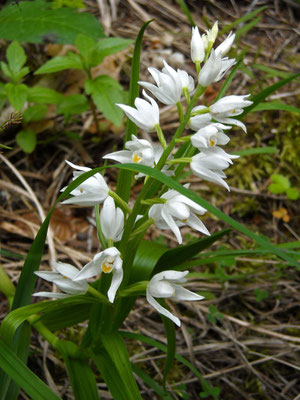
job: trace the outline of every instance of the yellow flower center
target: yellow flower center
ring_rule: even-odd
[[[232,113],[233,115],[236,111],[234,108],[232,111]]]
[[[185,223],[187,222],[187,219],[183,219],[182,222]]]
[[[114,258],[109,256],[103,262],[101,266],[102,271],[105,273],[109,273],[113,270],[114,262],[115,261]]]
[[[137,163],[143,158],[138,155],[139,154],[134,153],[132,158],[134,163]]]
[[[80,193],[83,193],[83,189],[81,188],[79,189]]]
[[[211,147],[215,145],[215,141],[214,141],[210,139],[209,142],[209,146]]]

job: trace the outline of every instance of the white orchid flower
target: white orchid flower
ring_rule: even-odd
[[[190,129],[197,131],[202,128],[210,124],[212,119],[212,117],[209,112],[207,112],[205,113],[196,115],[190,118],[189,125]],[[198,105],[200,106],[197,106],[192,109],[192,113],[206,109],[207,109],[207,107],[203,105]]]
[[[222,79],[226,72],[236,63],[235,59],[228,59],[227,57],[223,58],[221,57],[221,53],[217,54],[215,52],[213,48],[208,59],[201,70],[198,76],[198,81],[201,86],[205,87],[209,86],[212,82],[217,82]]]
[[[75,197],[63,201],[62,204],[76,204],[86,206],[92,206],[98,204],[100,204],[107,198],[109,189],[102,175],[97,173],[91,177],[87,179],[76,188],[69,193]],[[85,172],[91,170],[91,168],[76,165],[66,160],[66,163],[76,170],[73,173],[73,180]],[[60,191],[63,191],[67,188],[65,187]]]
[[[32,294],[35,296],[45,297],[52,298],[64,298],[73,295],[83,294],[87,292],[88,288],[88,284],[85,279],[81,279],[76,282],[72,281],[78,274],[79,270],[75,267],[69,264],[60,262],[56,262],[52,264],[54,268],[57,272],[51,271],[39,271],[34,273],[41,278],[50,282],[53,282],[63,293],[43,292],[39,292]]]
[[[122,260],[120,256],[120,253],[116,247],[110,247],[99,253],[94,256],[93,260],[86,265],[73,279],[75,282],[79,280],[86,279],[98,275],[101,271],[105,273],[109,273],[113,272],[112,282],[107,294],[110,302],[113,303],[117,291],[122,281],[123,277]]]
[[[148,285],[146,291],[146,297],[149,304],[157,310],[161,314],[172,320],[177,326],[181,325],[179,318],[175,316],[169,311],[160,305],[154,298],[167,298],[180,301],[195,301],[202,300],[204,297],[190,291],[177,284],[186,282],[185,276],[190,272],[188,271],[178,271],[168,270],[157,274],[153,276]]]
[[[160,197],[166,201],[162,204],[154,204],[149,210],[148,214],[149,218],[153,218],[155,225],[161,229],[171,229],[177,238],[179,244],[182,244],[182,237],[179,228],[185,225],[189,226],[196,230],[210,236],[210,233],[198,217],[197,215],[203,215],[207,210],[185,196],[174,190],[169,190]],[[186,184],[185,187],[188,188],[190,184]]]
[[[138,139],[134,134],[131,137],[132,141],[126,141],[125,148],[129,150],[123,150],[107,154],[102,158],[107,159],[111,159],[121,163],[136,163],[144,165],[153,166],[155,158],[154,150],[152,144],[147,140],[142,139]]]
[[[190,93],[194,91],[195,86],[193,77],[189,75],[186,71],[178,69],[177,68],[177,73],[181,82],[182,88],[182,92],[185,88]]]
[[[104,202],[100,214],[100,221],[102,232],[107,240],[111,239],[112,241],[117,242],[121,240],[122,235],[124,227],[124,214],[119,207],[115,207],[115,203],[112,197],[108,196]]]
[[[224,150],[216,146],[204,149],[201,149],[201,152],[193,157],[190,166],[194,174],[200,177],[205,180],[216,183],[225,187],[229,192],[230,189],[228,185],[223,178],[227,178],[223,170],[229,167],[229,165],[233,163],[232,159],[238,158],[239,156],[227,154]]]
[[[246,126],[240,121],[230,117],[239,115],[243,113],[243,108],[250,106],[253,102],[249,100],[245,100],[251,95],[235,95],[225,96],[209,107],[210,114],[212,118],[219,122],[227,124],[239,126],[241,128],[246,132]]]
[[[228,143],[231,139],[222,131],[228,129],[232,128],[229,126],[218,123],[213,123],[211,124],[199,129],[196,134],[192,135],[191,140],[192,145],[198,149],[207,148],[217,145],[224,145]]]
[[[142,95],[149,101],[139,98],[135,98],[135,103],[136,109],[127,105],[121,104],[115,104],[122,109],[129,119],[133,122],[140,128],[148,132],[155,131],[155,126],[159,124],[159,109],[157,104],[155,100],[148,96],[144,90]]]
[[[164,67],[162,72],[153,67],[149,67],[148,70],[152,76],[157,86],[153,84],[148,82],[140,81],[138,83],[145,88],[151,92],[161,103],[168,105],[173,105],[180,102],[182,91],[182,87],[181,80],[177,72],[171,67],[163,59]]]
[[[221,54],[221,57],[225,57],[231,48],[235,38],[235,34],[232,33],[234,32],[230,32],[226,39],[215,49],[215,53],[218,55],[219,54]]]
[[[205,54],[205,42],[202,38],[199,32],[198,27],[194,27],[192,28],[191,49],[191,58],[194,63],[198,62],[200,63],[204,60]]]

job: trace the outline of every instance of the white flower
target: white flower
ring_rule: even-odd
[[[193,77],[189,75],[186,71],[178,69],[177,68],[177,73],[181,82],[182,88],[182,90],[186,88],[190,94],[193,90],[194,90],[195,86]]]
[[[101,227],[103,234],[107,240],[110,239],[116,242],[120,240],[122,236],[124,225],[124,215],[122,211],[118,206],[116,209],[114,201],[112,197],[108,196],[104,202],[100,214],[100,221]]]
[[[243,108],[250,106],[253,102],[249,100],[245,100],[251,95],[231,95],[229,96],[225,96],[209,107],[210,113],[215,120],[220,122],[238,126],[242,128],[246,133],[246,128],[244,124],[240,121],[236,119],[230,118],[230,117],[242,114],[243,112]]]
[[[110,247],[101,252],[96,254],[91,262],[85,265],[85,266],[77,275],[73,280],[76,281],[89,278],[98,275],[102,271],[105,273],[113,272],[113,276],[112,280],[111,285],[107,294],[110,302],[113,303],[117,291],[122,281],[123,277],[122,260],[120,256],[120,253],[116,247]]]
[[[187,225],[198,231],[210,236],[210,234],[205,226],[197,216],[196,214],[202,215],[207,211],[205,209],[190,199],[174,190],[169,190],[160,197],[166,201],[162,204],[154,204],[149,210],[148,214],[149,218],[153,218],[155,225],[161,229],[171,229],[177,238],[179,244],[183,243],[179,227]],[[184,187],[189,188],[188,184]]]
[[[212,117],[208,111],[207,113],[199,114],[192,117],[191,118],[189,122],[189,126],[192,130],[197,131],[202,128],[210,124]],[[207,109],[207,107],[200,105],[201,106],[197,106],[192,109],[192,113],[202,110]]]
[[[152,76],[155,81],[157,86],[153,84],[147,82],[139,81],[138,83],[145,88],[151,92],[161,103],[168,105],[173,105],[179,102],[181,98],[182,91],[182,87],[180,78],[177,72],[172,68],[164,61],[164,67],[162,72],[152,67],[149,67],[148,70]]]
[[[215,41],[218,34],[218,21],[216,21],[213,26],[212,29],[206,31],[207,37],[208,42],[212,45]]]
[[[148,132],[155,131],[155,126],[159,124],[159,109],[156,101],[149,96],[143,90],[143,96],[149,101],[139,98],[135,98],[135,103],[136,109],[127,105],[121,104],[115,104],[118,106],[124,111],[128,118],[132,121],[139,127],[144,130]]]
[[[222,79],[225,74],[228,70],[230,68],[236,63],[235,59],[228,59],[227,57],[223,58],[221,57],[221,53],[217,54],[215,52],[213,48],[208,59],[201,70],[198,76],[198,81],[201,86],[205,87],[209,86],[213,82],[217,82]]]
[[[234,34],[231,32],[230,32],[226,39],[215,49],[215,53],[218,55],[219,54],[221,54],[221,57],[224,57],[229,51],[230,50],[235,38],[235,34]]]
[[[230,139],[225,133],[224,135],[223,129],[231,129],[231,127],[218,123],[213,123],[211,124],[199,129],[196,134],[191,137],[191,142],[193,146],[199,149],[211,147],[217,145],[224,145],[228,143]]]
[[[176,325],[180,326],[181,324],[180,320],[157,302],[153,297],[160,298],[167,298],[175,300],[184,301],[195,301],[202,300],[204,297],[190,291],[177,284],[186,282],[185,276],[190,272],[186,271],[181,272],[179,271],[168,270],[157,274],[153,276],[148,285],[146,291],[146,297],[149,304],[157,310],[161,314],[172,320]]]
[[[107,159],[111,159],[121,163],[136,163],[144,165],[153,166],[155,158],[154,150],[152,144],[147,140],[142,139],[138,139],[134,134],[131,137],[132,140],[126,142],[125,147],[129,150],[123,150],[107,154],[102,158]]]
[[[191,48],[191,58],[194,63],[199,62],[201,63],[204,59],[205,55],[205,46],[199,32],[198,27],[193,27],[192,29]]]
[[[98,204],[100,204],[107,198],[109,189],[102,175],[97,173],[91,177],[87,179],[76,188],[69,193],[75,197],[63,201],[62,204],[76,204],[86,206],[92,206]],[[85,172],[91,170],[91,168],[76,165],[66,160],[66,163],[76,170],[73,173],[73,180]],[[67,188],[65,187],[60,191],[63,191]]]
[[[37,292],[32,295],[37,296],[52,298],[61,298],[68,297],[72,295],[84,294],[88,289],[88,283],[83,279],[79,280],[76,282],[72,281],[78,274],[79,270],[75,267],[69,264],[60,262],[56,262],[52,264],[54,268],[57,272],[51,271],[39,271],[34,273],[41,278],[53,283],[64,293],[42,292]]]
[[[195,175],[196,175],[207,181],[214,182],[223,186],[229,191],[230,191],[228,184],[223,180],[226,176],[223,170],[229,167],[229,165],[233,163],[232,159],[238,158],[240,156],[231,155],[227,154],[224,150],[216,146],[205,149],[201,149],[201,152],[193,157],[192,156],[192,161],[190,164],[191,169]]]

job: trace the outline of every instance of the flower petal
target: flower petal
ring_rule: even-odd
[[[161,314],[172,320],[176,325],[180,327],[181,324],[180,320],[166,309],[160,305],[148,291],[147,289],[146,294],[146,296],[147,300],[152,307],[153,307]]]

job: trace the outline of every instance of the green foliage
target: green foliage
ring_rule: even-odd
[[[17,143],[22,149],[25,153],[32,153],[34,150],[36,146],[37,139],[36,138],[36,134],[31,130],[22,130],[17,134],[16,139]]]
[[[81,9],[87,8],[82,0],[53,0],[52,3],[52,7],[55,8],[69,7],[74,8],[83,8]]]
[[[112,121],[115,125],[120,126],[122,122],[123,117],[123,113],[121,109],[114,104],[119,103],[123,103],[125,94],[121,85],[112,78],[106,75],[102,75],[94,80],[87,80],[85,86],[85,90],[88,95],[91,95],[92,98],[99,111],[101,111],[106,118]]]
[[[218,310],[215,306],[211,305],[209,307],[209,315],[208,313],[207,318],[211,324],[215,324],[217,323],[217,319],[223,319],[224,317]]]
[[[269,297],[269,292],[266,290],[262,290],[258,288],[257,287],[254,291],[256,301],[259,302],[260,302]]]
[[[8,83],[5,85],[5,89],[7,97],[12,105],[16,111],[21,111],[27,98],[28,92],[28,88],[27,86],[23,84],[18,84]]]
[[[290,181],[289,178],[282,176],[284,175],[278,174],[273,174],[271,177],[273,183],[268,186],[268,190],[272,193],[276,194],[280,194],[285,193],[290,200],[295,200],[299,198],[299,191],[295,188],[291,187]]]
[[[82,69],[83,67],[80,57],[76,53],[70,52],[65,56],[59,56],[52,59],[47,62],[35,72],[35,75],[52,73],[62,71],[68,69]]]
[[[59,104],[57,108],[57,113],[60,114],[64,114],[65,118],[68,119],[70,115],[79,114],[80,114],[88,110],[89,106],[86,96],[79,94],[73,94],[75,95],[70,95],[63,98],[63,99]]]
[[[13,41],[7,49],[6,52],[6,56],[8,64],[1,62],[1,68],[3,73],[15,83],[19,82],[21,79],[29,73],[29,68],[23,66],[26,62],[27,58],[24,50],[17,41]]]
[[[26,109],[23,114],[23,119],[25,123],[27,123],[33,121],[37,121],[42,120],[47,111],[47,106],[43,104],[37,104],[32,106],[31,106]]]
[[[200,397],[203,398],[211,397],[215,400],[217,400],[219,399],[219,395],[221,391],[221,390],[218,386],[212,387],[210,383],[207,381],[206,381],[202,383],[203,390],[204,391],[200,392]]]
[[[76,37],[79,33],[83,33],[91,37],[96,40],[100,37],[105,37],[101,26],[95,17],[89,14],[76,12],[75,8],[64,8],[56,9],[51,7],[51,4],[41,0],[31,1],[22,1],[17,3],[13,3],[3,8],[0,12],[0,37],[9,40],[16,40],[21,42],[42,43],[48,34],[54,42],[65,44],[66,43],[74,43]]]

